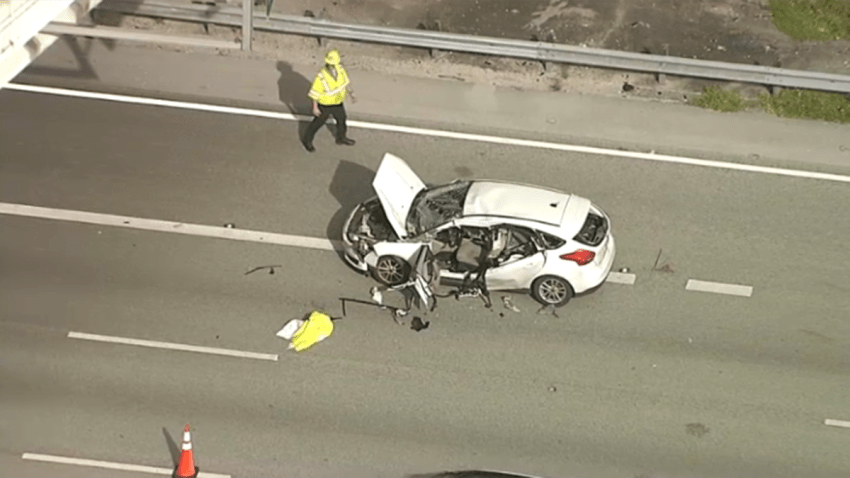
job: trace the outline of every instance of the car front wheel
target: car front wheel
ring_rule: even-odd
[[[574,292],[570,284],[565,280],[559,277],[550,275],[537,278],[532,284],[531,291],[533,298],[542,304],[558,307],[565,305],[574,296]]]
[[[401,284],[408,280],[410,273],[410,265],[400,257],[388,255],[380,257],[377,262],[373,271],[374,278],[379,282],[388,286],[393,286]]]

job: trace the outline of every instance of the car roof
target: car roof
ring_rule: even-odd
[[[529,220],[554,226],[560,226],[564,218],[564,213],[571,195],[557,190],[530,185],[491,180],[473,182],[467,194],[463,208],[463,216],[473,216],[478,215],[508,217],[518,219]]]

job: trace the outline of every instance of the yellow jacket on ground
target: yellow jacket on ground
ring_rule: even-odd
[[[333,324],[330,316],[318,311],[313,311],[307,320],[295,333],[291,341],[290,348],[294,348],[298,352],[305,350],[331,335],[333,328]]]
[[[336,78],[333,77],[327,68],[323,68],[317,75],[314,81],[308,96],[313,100],[322,105],[337,105],[342,103],[346,96],[349,80],[346,70],[341,66],[336,66],[337,74]]]

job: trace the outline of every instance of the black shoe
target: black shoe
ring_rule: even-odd
[[[336,143],[342,145],[354,145],[355,143],[356,142],[352,139],[348,138],[343,138],[338,140],[337,139]]]
[[[313,152],[315,151],[315,147],[311,144],[313,143],[302,142],[303,145],[305,149],[309,152]]]

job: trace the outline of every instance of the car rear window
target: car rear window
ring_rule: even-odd
[[[597,246],[601,244],[607,234],[608,228],[608,224],[606,218],[593,212],[589,212],[585,222],[580,231],[573,239],[580,243],[589,246]]]

